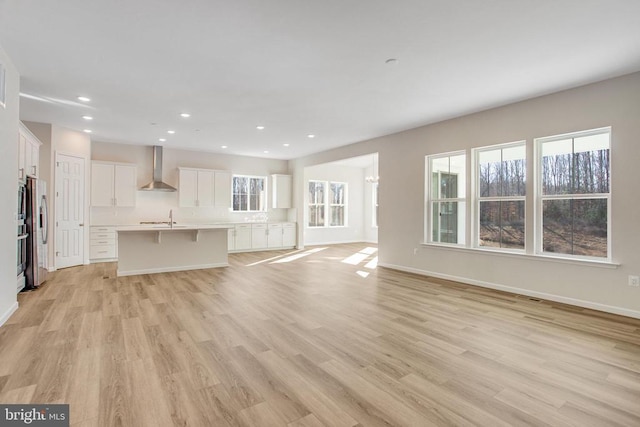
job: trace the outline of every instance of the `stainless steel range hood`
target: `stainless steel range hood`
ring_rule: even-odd
[[[151,191],[158,191],[173,192],[178,190],[172,186],[167,184],[162,181],[163,150],[163,146],[153,146],[153,181],[146,185],[140,188],[140,190]]]

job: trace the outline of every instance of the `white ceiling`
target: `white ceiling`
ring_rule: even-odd
[[[640,0],[570,0],[556,1],[512,0],[321,0],[189,0],[88,1],[84,0],[0,0],[0,42],[21,73],[21,119],[53,123],[74,129],[92,128],[94,140],[194,149],[273,158],[288,159],[607,78],[640,70]],[[86,105],[75,100],[79,94],[93,99]],[[397,65],[384,64],[389,57],[398,59]],[[80,117],[86,114],[95,117],[89,124]],[[178,116],[182,111],[193,114],[188,120]]]

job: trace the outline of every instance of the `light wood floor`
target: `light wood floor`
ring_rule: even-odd
[[[366,244],[350,244],[299,252],[300,257],[287,257],[288,252],[232,254],[230,268],[116,278],[113,262],[56,271],[41,290],[19,296],[20,308],[0,330],[0,403],[70,403],[72,425],[85,426],[291,426],[570,425],[579,426],[640,425],[640,321],[597,312],[374,267]]]

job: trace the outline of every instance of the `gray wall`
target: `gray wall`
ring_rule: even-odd
[[[640,159],[640,72],[625,76],[537,98],[325,152],[291,161],[289,166],[295,173],[296,204],[299,217],[302,206],[302,172],[305,165],[322,163],[378,151],[380,175],[380,206],[379,253],[381,265],[517,292],[633,316],[640,317],[640,288],[628,287],[628,274],[640,275],[640,252],[638,245],[640,229],[640,179],[636,174]],[[526,140],[530,155],[534,138],[596,128],[612,126],[612,260],[621,265],[608,268],[577,262],[565,262],[530,256],[511,256],[468,250],[457,250],[421,245],[424,237],[424,159],[426,155],[522,140]],[[532,220],[533,208],[529,205],[528,218]]]

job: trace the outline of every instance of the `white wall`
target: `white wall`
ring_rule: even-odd
[[[365,239],[364,234],[364,169],[337,165],[325,164],[305,168],[304,176],[305,186],[311,180],[341,182],[347,183],[347,223],[345,227],[308,227],[308,209],[302,209],[304,214],[304,238],[305,244],[312,245],[351,242],[361,242]],[[308,191],[304,192],[304,204],[308,207]],[[329,211],[325,211],[325,219],[328,223],[330,218]]]
[[[629,315],[640,317],[640,288],[627,286],[628,274],[640,275],[640,251],[637,246],[640,233],[640,182],[636,174],[640,160],[640,72],[630,75],[553,94],[325,152],[291,161],[290,168],[294,171],[295,205],[302,208],[304,166],[333,161],[375,151],[379,151],[380,185],[380,209],[379,248],[380,264],[436,276],[453,278],[475,284],[509,289],[513,291]],[[533,138],[595,128],[612,126],[612,246],[613,260],[621,265],[614,269],[575,263],[560,262],[536,257],[510,257],[477,251],[460,251],[421,245],[424,233],[424,157],[428,155],[526,139],[530,155]],[[530,220],[532,212],[531,206],[527,213]]]
[[[118,224],[136,224],[140,221],[167,221],[169,209],[173,209],[175,221],[186,223],[219,222],[227,221],[240,222],[251,219],[255,214],[249,213],[234,213],[226,208],[182,208],[178,206],[178,192],[160,192],[138,191],[136,208],[91,208],[91,224],[97,225]],[[163,153],[163,181],[177,188],[179,184],[178,167],[190,167],[231,171],[234,174],[268,176],[267,200],[270,200],[272,191],[271,174],[288,174],[288,165],[286,161],[249,157],[164,148]],[[92,145],[92,159],[136,164],[138,188],[152,181],[153,161],[153,150],[151,146],[126,145],[94,141]],[[287,221],[288,209],[269,209],[267,213],[270,221]]]
[[[0,45],[0,63],[6,68],[6,89],[5,108],[0,107],[0,196],[4,202],[0,204],[0,323],[1,326],[17,308],[17,278],[16,274],[17,258],[17,233],[16,224],[18,177],[17,173],[18,155],[19,92],[19,74],[12,62]]]

